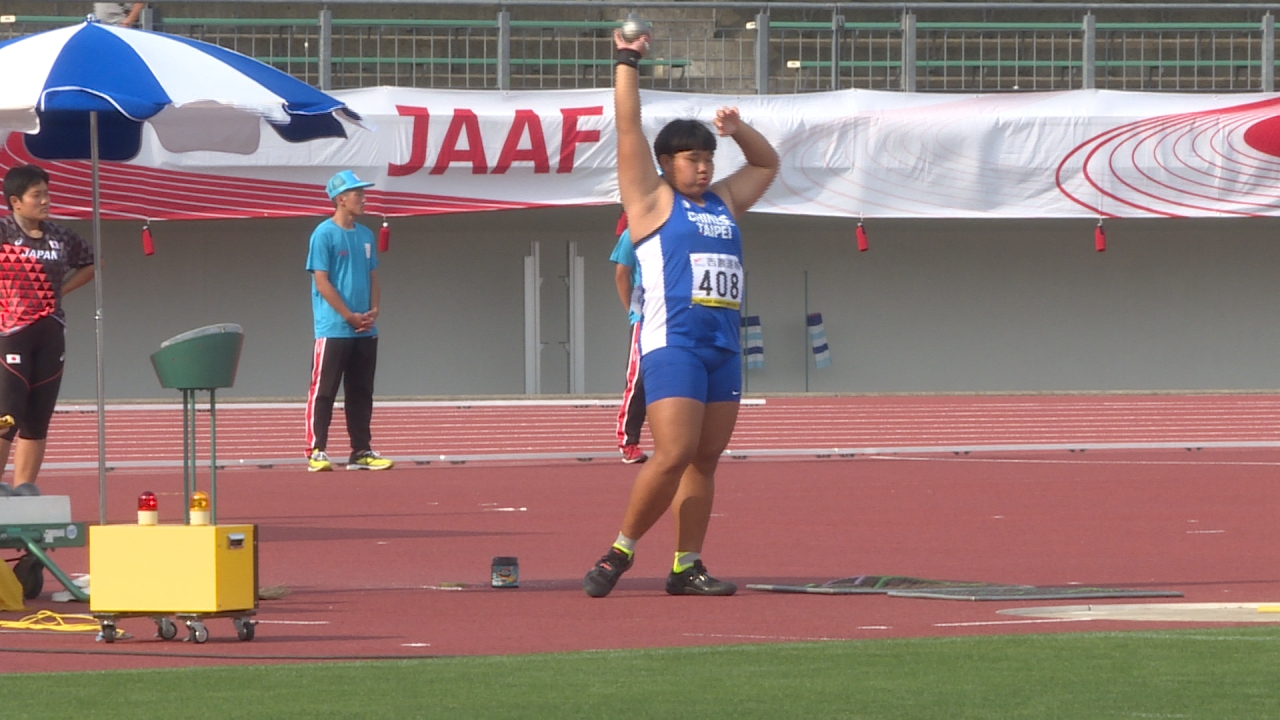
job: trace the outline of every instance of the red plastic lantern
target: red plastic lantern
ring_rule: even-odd
[[[150,491],[144,491],[138,497],[138,524],[152,526],[158,524],[158,505],[157,498],[154,492]]]

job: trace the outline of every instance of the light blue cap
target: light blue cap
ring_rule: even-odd
[[[326,187],[326,191],[329,198],[333,199],[344,192],[351,190],[374,186],[373,182],[362,181],[350,170],[343,170],[334,175],[328,182]]]

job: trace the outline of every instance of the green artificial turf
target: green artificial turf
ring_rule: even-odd
[[[191,669],[2,675],[0,679],[0,704],[6,717],[237,718],[245,717],[684,718],[972,718],[1203,718],[1213,720],[1280,717],[1280,628],[1264,627],[1154,632],[1081,633],[761,645],[344,663],[249,665]],[[9,672],[21,666],[21,653],[0,653],[0,661]]]

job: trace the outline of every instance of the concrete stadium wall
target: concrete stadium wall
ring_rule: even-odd
[[[1280,262],[1280,219],[1112,221],[1107,224],[1109,251],[1093,251],[1093,221],[868,221],[871,251],[856,253],[852,221],[752,214],[744,221],[749,311],[762,318],[766,366],[747,374],[747,392],[1019,392],[1276,389],[1280,290],[1273,279]],[[586,265],[587,393],[608,395],[620,391],[628,332],[608,262],[616,206],[394,219],[391,251],[384,258],[378,397],[523,394],[523,260],[533,239],[542,243],[543,392],[568,391],[566,248],[575,239]],[[223,398],[301,398],[305,394],[312,343],[308,276],[303,268],[309,234],[318,219],[155,223],[156,255],[142,255],[137,223],[108,223],[103,227],[107,397],[111,399],[176,399],[178,393],[160,389],[148,359],[163,340],[182,331],[217,322],[239,322],[247,335],[235,388],[219,392]],[[63,402],[95,398],[93,291],[87,286],[66,298],[69,327]],[[812,369],[804,325],[806,272],[809,310],[823,313],[833,364],[823,370]],[[74,224],[88,238],[87,224]]]

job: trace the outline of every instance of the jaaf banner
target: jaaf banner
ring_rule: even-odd
[[[671,118],[711,119],[718,107],[732,104],[779,149],[780,174],[755,211],[803,215],[881,218],[1219,217],[1280,215],[1280,96],[1267,94],[1190,95],[1094,91],[966,95],[851,90],[799,95],[733,96],[644,91],[644,127],[651,138]],[[322,189],[327,178],[341,168],[377,183],[369,192],[367,210],[387,217],[524,208],[617,203],[612,90],[506,92],[375,88],[333,93],[365,118],[365,127],[350,126],[348,138],[290,144],[266,129],[235,153],[199,151],[199,133],[182,135],[146,126],[141,153],[131,161],[102,164],[102,216],[109,219],[194,219],[317,216],[333,211]],[[0,167],[33,161],[51,171],[57,217],[87,217],[91,206],[88,162],[43,161],[30,155],[21,134],[11,134],[0,149]],[[716,154],[717,178],[728,174],[743,162],[731,138],[722,138]]]

